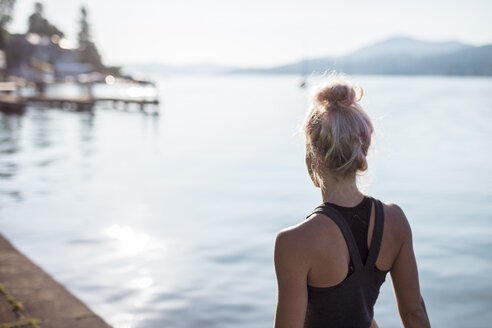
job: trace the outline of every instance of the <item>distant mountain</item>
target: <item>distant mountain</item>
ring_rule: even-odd
[[[492,76],[492,45],[476,47],[458,42],[427,42],[405,37],[395,37],[364,47],[345,56],[309,59],[290,64],[267,68],[237,68],[210,64],[175,66],[155,63],[147,64],[126,65],[123,72],[133,74],[137,73],[174,75],[187,74],[304,74],[319,73],[334,70],[350,74],[414,75],[465,75]]]
[[[406,37],[394,37],[360,49],[349,55],[353,58],[370,58],[393,55],[394,56],[403,55],[415,57],[420,57],[445,54],[461,50],[462,50],[471,46],[457,42],[429,42],[417,40]]]
[[[396,37],[365,47],[345,56],[337,57],[328,57],[306,60],[286,65],[263,69],[239,69],[232,72],[235,73],[303,74],[301,73],[323,72],[329,70],[334,70],[351,74],[438,75],[492,75],[492,45],[477,47],[457,42],[426,42],[404,37]]]

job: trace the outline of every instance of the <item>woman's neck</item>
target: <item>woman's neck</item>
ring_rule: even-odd
[[[338,178],[338,180],[335,176],[329,175],[323,177],[324,185],[321,189],[322,195],[322,201],[336,204],[342,206],[350,207],[355,206],[361,202],[364,197],[364,195],[358,190],[356,182],[355,174],[342,178]]]

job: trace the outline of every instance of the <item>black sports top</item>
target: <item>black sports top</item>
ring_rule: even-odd
[[[366,197],[360,204],[353,208],[345,208],[328,203],[324,203],[316,208],[311,215],[317,213],[321,213],[327,216],[337,224],[345,239],[354,268],[352,273],[347,278],[337,285],[329,287],[318,287],[308,286],[308,303],[304,326],[306,328],[320,327],[369,328],[372,322],[374,305],[378,296],[380,287],[385,280],[387,271],[381,271],[374,266],[379,253],[384,225],[384,216],[382,202],[371,197]],[[367,200],[375,205],[375,223],[370,248],[367,254],[367,258],[364,265],[358,250],[360,243],[354,236],[349,224],[339,211],[338,208],[349,210],[353,210],[363,206]],[[370,206],[369,213],[361,220],[369,223]],[[362,239],[366,243],[367,233]]]
[[[357,245],[363,264],[367,263],[366,262],[369,251],[367,244],[367,237],[372,204],[371,197],[365,196],[361,202],[357,205],[353,207],[345,207],[330,203],[324,203],[330,205],[339,211],[347,222],[353,235]],[[350,270],[348,274],[351,274]]]

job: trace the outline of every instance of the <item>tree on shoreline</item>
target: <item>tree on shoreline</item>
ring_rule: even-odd
[[[80,30],[78,34],[78,41],[79,45],[78,49],[79,57],[79,61],[82,63],[88,63],[92,65],[95,70],[100,72],[104,70],[105,68],[98,50],[95,44],[92,40],[90,32],[90,26],[88,22],[87,15],[87,10],[83,5],[80,10],[80,18],[79,22],[80,26]]]
[[[8,32],[6,29],[7,24],[11,21],[13,9],[15,4],[15,0],[0,0],[0,50],[4,50],[5,49],[7,44]]]
[[[56,35],[62,38],[65,34],[55,26],[50,23],[44,16],[44,5],[40,2],[36,2],[35,5],[34,13],[29,16],[28,23],[28,33],[35,33],[41,35],[50,37]]]

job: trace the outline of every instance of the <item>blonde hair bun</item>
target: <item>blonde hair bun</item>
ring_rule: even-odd
[[[363,92],[361,88],[357,88],[351,85],[347,82],[340,79],[330,80],[335,77],[331,77],[329,82],[321,85],[317,93],[315,98],[318,103],[322,105],[334,105],[349,106],[359,101],[362,97]],[[359,94],[356,93],[359,91]]]
[[[321,170],[326,169],[338,175],[343,176],[359,171],[365,171],[367,167],[366,157],[371,141],[371,136],[373,132],[373,126],[369,117],[363,109],[357,102],[361,99],[363,93],[362,89],[350,83],[342,76],[335,74],[331,74],[320,83],[313,96],[313,104],[309,111],[304,124],[304,131],[306,138],[308,154],[313,157],[315,166],[312,168],[321,180]]]

